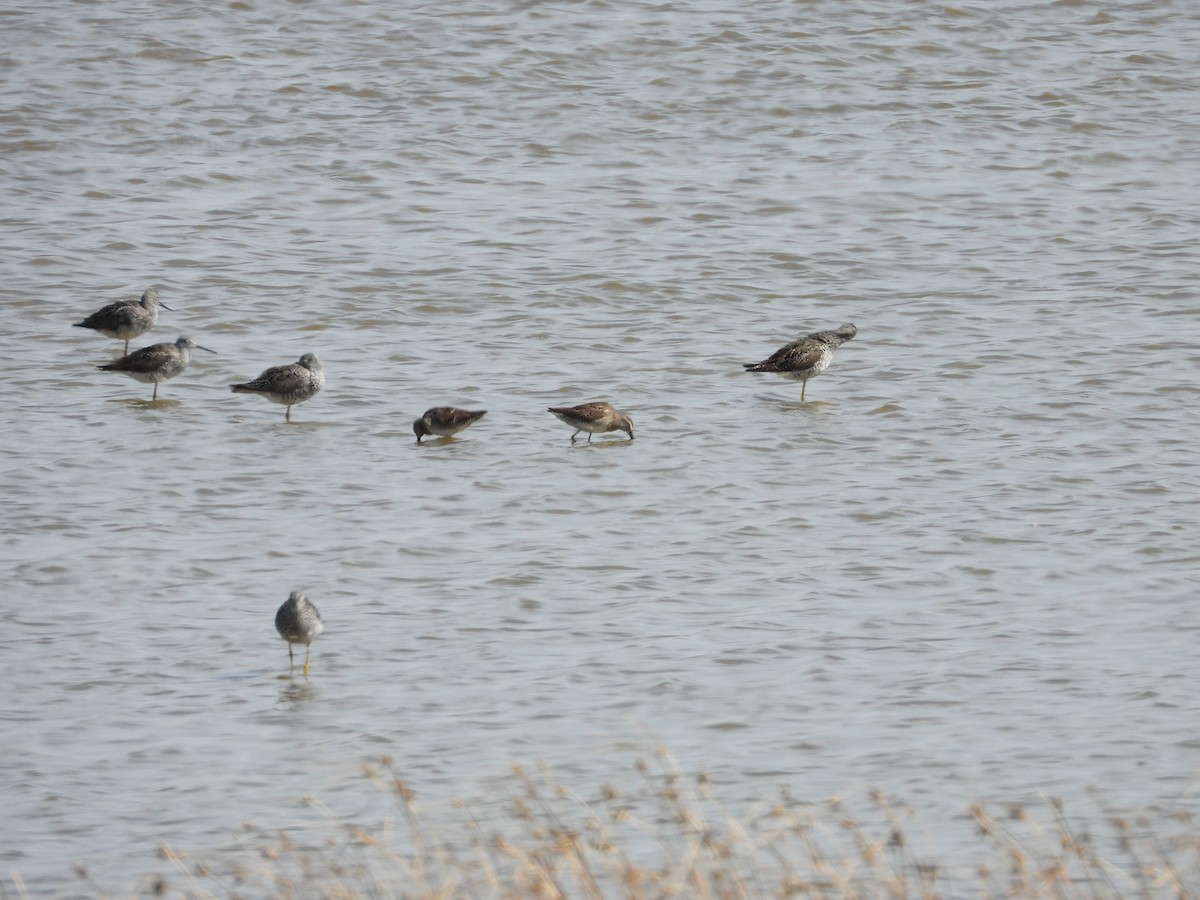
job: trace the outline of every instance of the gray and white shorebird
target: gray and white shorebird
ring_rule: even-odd
[[[852,324],[843,324],[837,330],[816,332],[782,347],[764,361],[757,363],[743,364],[746,371],[775,373],[802,382],[801,402],[805,400],[807,381],[819,375],[829,367],[835,350],[844,343],[854,338],[858,329]]]
[[[257,393],[274,403],[286,405],[285,421],[290,422],[290,410],[292,406],[312,398],[322,389],[325,379],[323,365],[315,353],[306,353],[295,363],[269,368],[252,381],[231,385],[231,391],[237,393]]]
[[[280,635],[288,644],[290,671],[294,670],[293,644],[302,644],[306,646],[306,654],[303,669],[304,676],[309,675],[309,658],[312,642],[322,633],[324,628],[321,616],[316,606],[300,591],[293,591],[276,613],[275,626]]]
[[[99,370],[121,372],[127,374],[138,382],[155,384],[152,401],[157,400],[157,389],[158,383],[171,379],[183,371],[190,363],[192,349],[202,349],[212,353],[216,352],[200,345],[190,337],[179,337],[175,343],[160,343],[139,349],[113,363],[99,366]]]
[[[617,411],[609,402],[594,402],[571,407],[547,408],[559,420],[576,429],[571,438],[573,444],[578,433],[585,431],[589,433],[588,441],[590,444],[593,434],[610,432],[619,430],[628,433],[630,441],[634,439],[633,424],[629,417]]]
[[[485,410],[471,411],[453,407],[435,407],[425,411],[422,416],[413,422],[413,430],[417,437],[417,443],[421,443],[423,437],[429,435],[444,437],[450,437],[462,431],[487,414]]]
[[[152,329],[157,323],[159,305],[168,310],[172,308],[161,302],[158,292],[151,287],[144,292],[139,300],[124,300],[106,305],[78,323],[74,323],[74,327],[88,328],[109,337],[125,341],[124,354],[129,355],[129,341]]]

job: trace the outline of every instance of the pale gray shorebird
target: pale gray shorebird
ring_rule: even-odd
[[[422,416],[413,422],[413,430],[417,437],[417,443],[421,443],[423,437],[430,434],[442,437],[450,437],[460,432],[484,416],[486,411],[470,411],[453,407],[435,407],[425,411]]]
[[[288,644],[290,671],[294,670],[293,644],[302,644],[306,646],[306,654],[303,669],[304,676],[309,675],[309,657],[312,642],[322,633],[324,628],[321,616],[316,606],[300,591],[293,591],[276,613],[275,626],[280,635]]]
[[[805,400],[807,381],[819,375],[829,367],[835,350],[844,343],[854,338],[858,329],[852,324],[843,324],[837,330],[817,332],[786,345],[760,363],[743,364],[746,371],[775,373],[802,382],[801,402]]]
[[[612,405],[606,402],[594,402],[571,407],[548,408],[559,420],[576,429],[571,438],[573,444],[581,431],[589,432],[588,442],[591,442],[592,434],[610,432],[620,430],[628,433],[630,441],[634,439],[633,424],[630,418],[617,411]]]
[[[274,403],[286,405],[285,421],[290,422],[290,410],[292,406],[312,398],[322,389],[325,379],[323,365],[315,353],[306,353],[295,363],[269,368],[252,381],[231,386],[231,392],[257,393]]]
[[[161,302],[158,292],[151,287],[144,292],[139,300],[122,300],[105,306],[73,326],[94,330],[106,336],[125,341],[124,354],[129,355],[129,341],[152,329],[157,323],[159,306],[171,310],[169,306]]]
[[[113,363],[96,367],[101,370],[126,373],[138,382],[155,384],[152,401],[156,400],[158,383],[171,379],[183,371],[190,363],[192,349],[202,349],[215,354],[215,351],[200,345],[190,337],[180,337],[175,343],[160,343],[139,349]]]

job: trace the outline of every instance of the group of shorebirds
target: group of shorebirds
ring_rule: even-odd
[[[129,353],[129,341],[152,329],[157,323],[159,306],[172,309],[161,301],[157,291],[152,288],[146,290],[138,300],[124,300],[106,305],[75,325],[124,341],[124,356],[113,363],[98,366],[99,370],[125,373],[136,381],[154,384],[152,401],[157,400],[158,384],[179,375],[190,363],[192,349],[216,352],[198,344],[193,338],[180,336],[174,343],[158,343]],[[286,406],[285,421],[290,421],[290,408],[316,395],[324,385],[324,368],[316,353],[305,353],[296,363],[268,368],[252,381],[231,385],[231,391],[238,393],[256,393],[275,403]]]
[[[146,290],[138,300],[125,300],[106,305],[76,325],[125,342],[123,358],[98,369],[124,373],[141,383],[154,383],[153,401],[157,399],[157,385],[178,375],[189,365],[193,348],[214,352],[185,336],[172,343],[159,343],[128,353],[129,341],[152,329],[157,322],[159,305],[170,310],[153,288]],[[802,383],[801,402],[805,400],[807,381],[828,369],[835,350],[858,334],[855,325],[845,324],[835,330],[815,332],[786,345],[761,362],[742,364],[747,371],[774,373]],[[287,406],[285,421],[290,421],[290,408],[315,396],[324,385],[324,369],[316,353],[305,353],[296,363],[268,368],[254,380],[230,386],[234,393],[256,393],[275,403]],[[294,670],[293,643],[306,646],[303,673],[308,676],[311,645],[324,628],[319,610],[302,591],[294,591],[276,613],[275,624],[278,633],[288,643],[289,661]],[[571,407],[552,407],[547,410],[573,429],[572,444],[581,432],[587,432],[589,443],[593,434],[623,431],[634,440],[633,421],[606,402],[593,402]],[[450,407],[432,407],[412,424],[419,444],[424,436],[452,437],[483,417],[487,411],[473,411]]]

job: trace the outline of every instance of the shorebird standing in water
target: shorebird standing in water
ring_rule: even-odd
[[[548,408],[559,420],[576,429],[571,438],[573,444],[581,431],[589,431],[589,444],[594,433],[605,433],[620,430],[628,433],[630,441],[634,439],[633,424],[630,418],[617,411],[612,405],[606,402],[594,402],[571,407]]]
[[[292,644],[303,644],[307,647],[303,670],[305,676],[309,675],[309,657],[312,642],[323,632],[323,622],[317,608],[302,591],[293,591],[277,612],[275,619],[275,627],[280,635],[288,644],[290,671],[294,671],[294,660]]]
[[[139,300],[122,300],[105,306],[73,326],[91,329],[111,338],[125,341],[124,354],[129,355],[129,341],[152,329],[157,323],[159,305],[169,310],[169,306],[161,302],[157,291],[151,287],[144,292]]]
[[[231,392],[257,393],[274,403],[286,405],[285,421],[290,422],[290,406],[312,399],[322,388],[325,380],[323,365],[315,353],[306,353],[295,363],[269,368],[252,381],[231,386]]]
[[[208,348],[203,347],[189,337],[181,337],[174,343],[161,343],[142,348],[110,364],[98,366],[99,370],[122,372],[142,383],[154,383],[152,401],[156,400],[158,383],[171,379],[180,373],[189,365],[191,358],[191,350],[196,348],[216,353]]]
[[[854,338],[858,329],[852,324],[844,324],[834,331],[816,332],[784,346],[761,363],[743,364],[746,371],[777,373],[793,380],[802,381],[801,402],[805,401],[806,382],[825,371],[830,364],[835,350],[844,343]]]
[[[413,430],[417,437],[417,443],[421,443],[423,437],[430,434],[442,437],[450,437],[460,432],[484,416],[486,411],[470,411],[452,407],[436,407],[427,410],[422,416],[413,422]]]

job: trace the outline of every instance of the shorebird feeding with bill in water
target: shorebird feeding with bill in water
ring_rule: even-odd
[[[633,424],[630,418],[619,412],[608,402],[594,402],[571,407],[548,408],[559,420],[576,429],[571,438],[573,444],[578,433],[586,430],[589,434],[588,441],[590,444],[593,434],[610,432],[620,430],[628,433],[630,441],[634,439]]]
[[[417,443],[421,443],[423,437],[431,434],[442,437],[452,437],[483,417],[487,411],[470,411],[453,407],[437,407],[426,410],[421,417],[413,422],[413,430],[417,437]]]

